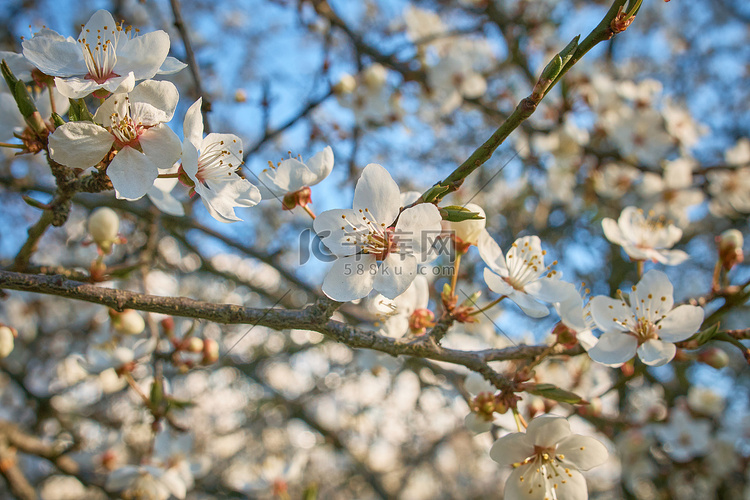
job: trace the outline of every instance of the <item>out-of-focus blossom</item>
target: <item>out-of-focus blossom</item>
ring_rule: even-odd
[[[399,94],[388,87],[387,82],[387,69],[379,63],[375,63],[365,68],[356,78],[353,86],[349,75],[345,75],[336,87],[336,96],[339,103],[344,107],[351,109],[354,113],[356,123],[363,127],[388,125],[401,119],[403,112],[399,103]]]
[[[658,367],[671,361],[676,352],[675,342],[687,339],[699,329],[704,317],[704,310],[699,306],[681,305],[673,309],[673,287],[666,274],[656,270],[649,270],[632,289],[629,298],[630,305],[622,297],[618,300],[603,296],[594,297],[590,302],[591,311],[594,321],[603,332],[596,345],[588,351],[590,357],[596,361],[609,366],[619,366],[631,359],[636,353],[645,364]]]
[[[142,500],[166,500],[173,496],[179,499],[184,499],[187,493],[187,487],[176,470],[146,465],[139,466],[127,465],[114,471],[108,476],[105,486],[108,491],[121,492],[122,497]]]
[[[662,111],[666,124],[666,128],[669,133],[679,141],[684,148],[691,148],[697,144],[701,137],[707,133],[708,129],[707,127],[696,122],[689,110],[686,106],[673,103],[671,100],[667,99]]]
[[[688,389],[687,404],[692,411],[705,415],[714,417],[718,417],[723,413],[726,403],[724,397],[715,391],[707,387],[693,386]]]
[[[14,348],[15,335],[12,330],[8,327],[4,325],[0,325],[0,359],[5,358],[10,355]]]
[[[466,389],[472,397],[472,404],[482,404],[477,398],[489,400],[495,396],[496,388],[479,374],[475,372],[471,372],[466,378],[464,384]],[[480,412],[471,410],[466,416],[464,421],[467,429],[476,434],[480,434],[488,431],[492,428],[494,417],[494,411],[486,412]]]
[[[695,163],[691,158],[681,158],[665,163],[663,177],[653,173],[645,173],[639,190],[646,202],[648,208],[659,214],[671,217],[677,221],[679,225],[684,227],[688,222],[688,208],[702,203],[705,197],[701,190],[693,187],[693,170]]]
[[[99,374],[107,370],[112,369],[116,371],[131,367],[138,360],[150,355],[156,347],[156,339],[151,337],[143,339],[129,340],[133,337],[129,337],[120,344],[105,343],[99,346],[91,346],[87,349],[85,359],[81,363],[83,368],[88,372],[94,374]]]
[[[184,121],[183,129],[185,140],[182,146],[182,169],[188,176],[195,193],[199,194],[205,207],[216,220],[223,222],[241,221],[235,213],[235,207],[252,207],[260,201],[261,195],[257,187],[237,174],[243,160],[241,139],[235,135],[212,133],[203,137],[204,124],[201,112],[202,98],[199,98],[187,111]]]
[[[642,174],[640,170],[632,166],[613,163],[607,163],[602,168],[597,170],[592,174],[594,190],[602,197],[614,199],[620,199],[626,195],[634,184],[641,178]]]
[[[544,252],[541,247],[541,240],[536,236],[527,236],[517,239],[512,245],[506,257],[497,243],[486,230],[479,238],[478,248],[481,257],[488,267],[484,271],[484,279],[491,290],[507,297],[514,302],[530,317],[543,317],[549,314],[549,308],[537,301],[562,302],[578,293],[573,284],[559,280],[559,273],[550,266],[544,267]]]
[[[654,426],[654,434],[662,444],[665,452],[676,462],[688,462],[694,458],[707,454],[710,450],[712,440],[711,435],[712,424],[706,419],[693,419],[685,409],[675,408],[671,412],[668,424]]]
[[[161,30],[135,37],[132,28],[116,23],[110,13],[104,10],[98,10],[83,27],[77,41],[60,35],[54,31],[44,28],[22,43],[24,56],[45,74],[55,77],[55,86],[66,97],[78,99],[100,89],[110,93],[126,93],[132,91],[136,81],[152,78],[159,73],[168,74],[177,72],[187,66],[175,59],[167,56],[170,48],[169,36]]]
[[[486,92],[487,83],[481,72],[489,66],[493,59],[489,46],[485,40],[458,39],[446,46],[437,64],[427,67],[427,84],[431,99],[438,103],[441,114],[448,114],[462,104],[464,98],[471,99],[481,97]]]
[[[416,277],[418,264],[433,260],[436,256],[431,251],[431,243],[441,230],[441,216],[436,206],[431,204],[419,204],[400,213],[401,199],[399,189],[386,169],[376,164],[370,164],[365,167],[356,185],[352,209],[329,210],[319,215],[314,222],[314,229],[325,244],[337,258],[324,280],[322,288],[325,294],[334,300],[345,302],[365,297],[373,288],[387,298],[393,299],[406,291]],[[393,225],[398,215],[397,224]]]
[[[115,211],[107,207],[99,207],[91,213],[88,219],[87,226],[88,231],[94,241],[104,254],[110,253],[112,247],[119,239],[119,217]]]
[[[553,417],[538,417],[531,421],[525,433],[517,433],[506,435],[495,442],[490,452],[490,457],[502,466],[513,466],[514,470],[506,482],[504,497],[508,500],[540,500],[554,498],[569,500],[583,500],[588,498],[586,482],[581,472],[603,464],[609,456],[605,446],[595,438],[571,433],[570,425],[565,418]]]
[[[642,210],[635,207],[625,207],[617,221],[606,217],[602,222],[604,233],[608,240],[623,247],[624,251],[634,260],[649,260],[668,265],[676,265],[685,261],[689,256],[681,250],[669,250],[682,236],[682,230],[672,224],[667,222],[663,216],[657,218],[647,217]]]

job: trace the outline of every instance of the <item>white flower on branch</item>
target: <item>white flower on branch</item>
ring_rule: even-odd
[[[314,155],[305,163],[296,158],[285,159],[275,166],[269,161],[269,168],[263,170],[258,177],[260,182],[260,191],[263,198],[267,199],[276,197],[281,198],[285,209],[292,210],[296,205],[305,206],[312,201],[309,187],[317,184],[327,177],[332,171],[334,160],[333,152],[331,146],[326,146],[323,150]]]
[[[527,236],[517,239],[505,257],[500,247],[485,230],[479,238],[478,247],[480,255],[488,267],[484,271],[484,279],[491,290],[507,297],[514,302],[528,315],[536,318],[548,315],[550,309],[537,301],[553,302],[563,302],[577,292],[574,285],[560,280],[560,273],[552,269],[556,262],[545,268],[544,261],[545,252],[541,247],[541,240],[536,236]]]
[[[580,471],[587,470],[602,464],[608,459],[608,453],[604,445],[595,438],[571,433],[570,425],[565,418],[555,417],[540,417],[531,421],[525,433],[515,433],[504,436],[494,443],[490,452],[490,457],[502,466],[513,466],[514,470],[506,482],[504,496],[505,500],[541,500],[546,499],[583,500],[588,498],[586,482]]]
[[[234,207],[254,207],[261,199],[261,195],[257,187],[245,179],[239,176],[237,172],[242,163],[242,143],[240,138],[232,134],[222,134],[212,133],[203,137],[204,126],[201,112],[202,98],[199,98],[187,111],[184,121],[183,129],[185,140],[183,144],[182,169],[189,179],[192,189],[199,195],[205,207],[216,220],[223,222],[232,222],[242,220],[235,214]]]
[[[688,462],[696,457],[705,455],[710,451],[712,443],[711,435],[712,425],[707,419],[693,419],[687,411],[681,408],[676,408],[671,413],[668,424],[654,426],[654,433],[661,442],[668,455],[676,462]]]
[[[677,265],[688,259],[688,254],[680,250],[669,250],[682,236],[682,230],[670,223],[663,217],[655,218],[647,217],[642,210],[632,206],[624,208],[617,222],[610,218],[605,218],[602,222],[604,233],[608,240],[623,247],[624,251],[634,260],[649,260],[668,265]]]
[[[438,208],[431,204],[419,204],[400,213],[401,197],[398,187],[386,169],[376,164],[368,164],[356,185],[352,209],[329,210],[319,215],[314,221],[314,229],[323,242],[337,258],[324,280],[322,289],[328,297],[341,303],[365,297],[373,288],[387,298],[393,299],[405,292],[417,275],[417,265],[433,259],[438,256],[430,252],[434,240],[441,233],[441,218]]]
[[[122,492],[123,498],[132,498],[156,500],[167,500],[171,495],[179,499],[184,499],[187,493],[187,487],[177,471],[173,469],[165,469],[158,467],[146,465],[139,466],[127,465],[112,472],[107,479],[105,487],[108,491]]]
[[[609,366],[617,367],[630,360],[637,353],[642,362],[651,366],[660,366],[672,360],[676,352],[674,343],[687,339],[699,330],[704,317],[704,310],[699,306],[681,305],[673,309],[673,287],[666,274],[657,270],[649,270],[632,289],[628,304],[621,296],[619,300],[604,296],[594,297],[590,303],[592,317],[597,325],[603,332],[596,345],[588,351],[593,360]]]
[[[126,93],[132,91],[136,81],[152,78],[157,74],[170,74],[182,70],[186,65],[168,56],[170,41],[167,33],[160,30],[135,37],[132,28],[116,24],[110,12],[98,10],[83,27],[77,41],[71,37],[65,38],[54,31],[44,28],[22,43],[24,56],[42,72],[55,78],[56,88],[67,97],[76,99],[84,97],[100,89],[108,93]]]
[[[373,300],[373,310],[381,317],[380,330],[384,335],[394,338],[400,338],[410,331],[414,334],[424,334],[427,327],[434,325],[435,314],[427,308],[429,301],[429,284],[426,277],[418,275],[404,293],[393,299],[389,299],[379,293]]]
[[[119,199],[138,200],[151,189],[161,169],[169,169],[180,158],[181,148],[179,138],[165,123],[171,120],[179,98],[178,91],[172,83],[149,80],[140,84],[129,94],[119,93],[111,95],[94,114],[94,123],[85,121],[69,122],[57,128],[49,139],[49,151],[53,160],[70,167],[85,168],[93,166],[104,160],[113,147],[116,153],[106,170]]]

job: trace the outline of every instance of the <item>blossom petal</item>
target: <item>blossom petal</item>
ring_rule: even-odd
[[[179,100],[179,94],[177,89],[173,83],[166,81],[161,81],[147,80],[137,85],[129,95],[134,120],[142,123],[147,126],[154,125],[170,121],[172,118]]]
[[[487,266],[493,271],[501,276],[506,277],[508,276],[508,271],[504,255],[499,245],[491,236],[488,231],[484,230],[479,237],[477,245],[480,256]]]
[[[488,421],[473,412],[469,412],[466,416],[464,420],[464,424],[466,428],[470,431],[475,434],[479,434],[487,432],[491,429],[493,425],[493,421]]]
[[[508,298],[517,304],[521,308],[524,313],[530,317],[539,318],[547,316],[549,313],[548,307],[540,303],[532,296],[520,291],[514,289],[512,293],[508,295]]]
[[[213,217],[222,222],[229,222],[242,220],[235,214],[234,207],[252,207],[261,201],[261,194],[255,185],[233,173],[232,180],[221,182],[207,181],[205,185],[199,182],[195,187],[204,204]]]
[[[654,323],[672,309],[673,303],[673,286],[666,274],[660,271],[652,269],[645,273],[638,283],[633,288],[630,298],[630,302],[633,310],[638,318],[643,318]]]
[[[667,265],[678,265],[689,259],[689,255],[685,252],[681,250],[659,250],[663,258],[661,262]]]
[[[357,217],[357,212],[351,209],[336,209],[326,211],[318,215],[313,223],[313,227],[316,233],[325,245],[334,255],[340,256],[347,256],[355,254],[358,250],[356,245],[357,239],[352,235],[356,229],[362,226]],[[349,225],[350,221],[354,228]]]
[[[545,447],[551,447],[571,435],[570,425],[567,419],[560,417],[539,417],[534,419],[530,422],[526,432],[532,444],[536,446]]]
[[[308,169],[315,175],[315,180],[308,185],[315,185],[327,177],[331,173],[334,163],[334,157],[332,149],[330,146],[326,146],[323,150],[317,153],[308,160],[306,164]]]
[[[202,96],[190,106],[186,113],[183,124],[183,133],[186,142],[190,142],[197,150],[200,147],[203,140],[203,132],[204,128],[203,119],[201,112],[202,100]]]
[[[378,268],[378,271],[374,279],[373,288],[387,298],[393,299],[406,291],[414,280],[417,274],[417,260],[414,255],[392,253],[385,258]]]
[[[182,151],[182,145],[176,134],[166,124],[160,124],[143,132],[139,138],[139,143],[145,155],[160,169],[168,169],[180,158]]]
[[[404,248],[403,251],[413,254],[419,263],[430,261],[438,257],[437,252],[431,251],[434,241],[441,235],[441,214],[435,205],[424,203],[403,211],[399,217],[394,234],[397,239],[396,243],[399,248],[401,243],[407,244],[410,248]]]
[[[524,291],[539,300],[552,303],[557,302],[562,302],[579,295],[576,286],[571,283],[566,282],[553,278],[541,278],[524,286]]]
[[[613,299],[605,296],[595,296],[589,303],[590,310],[593,318],[598,328],[604,331],[610,331],[614,330],[625,331],[631,330],[628,326],[623,325],[623,323],[633,326],[635,323],[635,318],[630,307],[622,301]]]
[[[123,70],[134,73],[136,80],[142,80],[151,78],[155,76],[166,59],[170,46],[169,36],[166,32],[159,30],[134,37],[122,46],[117,46],[117,62],[114,70],[123,74]]]
[[[119,199],[136,200],[145,195],[151,188],[158,175],[158,168],[147,155],[127,146],[119,151],[107,168],[107,174],[111,181]]]
[[[414,291],[413,298],[414,310],[427,308],[429,303],[429,292],[430,294],[429,283],[424,275],[418,274],[415,278],[412,286]]]
[[[387,170],[378,164],[367,164],[355,188],[353,206],[354,210],[366,210],[374,217],[374,221],[378,223],[384,223],[388,226],[395,220],[400,208],[400,193],[397,185]]]
[[[297,159],[291,158],[283,161],[278,165],[271,176],[271,171],[265,175],[284,193],[296,191],[305,186],[308,186],[316,180],[315,174],[309,170],[307,166]]]
[[[367,254],[355,257],[347,257],[336,259],[324,280],[322,289],[326,296],[336,301],[346,302],[362,298],[368,295],[372,289],[377,269],[377,263],[375,257]]]
[[[564,463],[569,464],[580,470],[587,470],[600,465],[606,462],[609,454],[606,447],[598,440],[592,437],[574,434],[564,439],[558,443],[556,454],[564,456]]]
[[[171,192],[177,182],[177,179],[169,178],[165,178],[161,179],[157,178],[152,187],[147,193],[148,197],[159,210],[170,215],[177,216],[184,216],[185,212],[182,203],[173,196]]]
[[[657,323],[657,333],[660,339],[670,342],[678,342],[688,338],[698,331],[703,321],[705,312],[702,307],[687,305],[681,305],[669,312],[666,317]]]
[[[504,436],[495,441],[490,450],[490,458],[496,462],[501,466],[510,466],[515,463],[522,462],[527,458],[534,454],[534,446],[528,434],[520,433],[512,433]]]
[[[515,289],[506,282],[502,277],[497,275],[493,271],[486,267],[483,274],[485,281],[490,289],[496,293],[508,296],[515,292]]]
[[[632,359],[636,352],[637,348],[637,341],[635,337],[621,332],[606,332],[600,336],[597,344],[588,351],[589,356],[595,361],[608,366],[617,367]]]
[[[611,242],[618,245],[622,245],[625,241],[625,239],[616,221],[610,218],[606,218],[602,220],[602,226],[604,233],[605,237]]]
[[[68,98],[75,99],[83,98],[101,87],[101,85],[92,80],[77,77],[67,78],[55,77],[55,88],[64,96]]]
[[[64,165],[75,168],[87,168],[98,164],[110,150],[114,141],[112,134],[102,127],[90,122],[69,122],[57,128],[53,134],[49,136],[49,152],[53,160]]]
[[[660,366],[666,364],[674,358],[676,352],[676,348],[674,344],[656,339],[652,339],[645,342],[638,347],[637,352],[639,357],[644,364],[651,366]]]
[[[171,56],[167,56],[166,58],[158,70],[157,74],[162,75],[169,75],[174,74],[178,72],[187,67],[188,65]]]
[[[41,71],[49,76],[63,77],[87,74],[88,70],[84,60],[81,47],[74,41],[66,39],[52,30],[43,30],[30,39],[22,42],[24,56]]]

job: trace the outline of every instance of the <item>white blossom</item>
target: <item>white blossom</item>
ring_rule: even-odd
[[[662,444],[665,452],[676,462],[687,462],[696,457],[705,455],[710,451],[711,443],[711,423],[704,419],[697,420],[692,418],[686,410],[677,408],[672,411],[667,424],[654,426],[654,433]]]
[[[586,482],[581,472],[603,464],[609,456],[605,446],[595,438],[571,433],[570,425],[565,418],[555,417],[538,417],[531,421],[525,433],[515,433],[506,435],[495,442],[490,451],[490,457],[502,466],[513,466],[514,470],[506,482],[504,496],[505,500],[542,500],[546,499],[573,500],[584,500],[588,498]]]
[[[294,158],[285,159],[275,166],[269,161],[269,168],[263,170],[259,176],[259,186],[261,194],[264,199],[276,197],[282,198],[289,193],[294,193],[306,187],[316,185],[328,176],[332,171],[334,160],[333,152],[331,146],[327,146],[323,150],[311,157],[306,163]]]
[[[376,164],[368,164],[356,185],[352,209],[329,210],[319,215],[314,222],[314,228],[325,244],[337,258],[324,280],[323,292],[334,300],[345,302],[365,297],[373,288],[387,298],[393,299],[405,292],[417,275],[417,265],[436,258],[430,251],[432,241],[441,231],[441,217],[437,207],[431,204],[420,204],[399,213],[401,206],[399,189],[386,169]]]
[[[178,472],[173,469],[168,469],[147,465],[136,466],[132,465],[127,465],[114,471],[108,476],[105,486],[107,490],[121,493],[124,498],[128,498],[148,500],[166,500],[173,496],[179,499],[184,499],[187,493],[186,485],[180,477]]]
[[[417,275],[412,283],[405,292],[393,299],[389,299],[383,295],[379,294],[373,298],[373,308],[380,317],[380,330],[383,334],[393,338],[401,338],[410,330],[414,333],[424,333],[424,329],[434,318],[434,314],[428,309],[429,297],[429,284],[425,276]]]
[[[681,305],[673,309],[673,287],[666,274],[657,270],[649,270],[632,289],[628,304],[623,297],[618,300],[603,296],[594,297],[590,302],[591,312],[596,324],[603,332],[596,345],[587,352],[593,360],[609,366],[619,366],[631,359],[637,352],[640,359],[647,365],[656,366],[665,364],[672,360],[676,352],[674,343],[687,339],[699,329],[704,317],[704,310],[699,306]]]
[[[126,93],[132,91],[136,81],[152,78],[158,73],[167,74],[179,71],[186,66],[168,55],[170,44],[168,33],[160,30],[135,37],[132,28],[116,23],[110,13],[104,10],[98,10],[82,29],[77,41],[71,37],[65,38],[52,30],[44,28],[22,43],[24,56],[45,74],[55,77],[55,86],[66,97],[78,99],[100,89],[110,93]]]
[[[667,221],[662,217],[655,218],[647,217],[642,210],[632,206],[624,208],[617,222],[609,218],[605,218],[602,222],[604,233],[608,240],[623,247],[624,251],[634,260],[650,260],[668,265],[676,265],[685,261],[689,256],[681,250],[669,250],[682,236],[682,230]]]
[[[240,138],[232,134],[222,134],[212,133],[203,137],[203,119],[201,113],[202,98],[199,98],[188,110],[185,116],[183,130],[185,137],[183,145],[182,169],[193,183],[194,192],[199,195],[205,207],[214,218],[222,222],[230,222],[242,220],[235,214],[235,207],[252,207],[260,201],[261,195],[257,187],[236,173],[242,164],[242,143]]]

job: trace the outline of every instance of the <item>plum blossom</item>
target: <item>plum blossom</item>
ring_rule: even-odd
[[[672,360],[676,352],[675,343],[686,339],[699,330],[705,314],[701,307],[689,305],[681,305],[673,309],[673,287],[666,274],[657,270],[649,270],[633,288],[629,298],[629,305],[622,296],[619,300],[604,296],[596,296],[590,301],[591,313],[596,324],[603,332],[596,345],[588,351],[593,360],[609,366],[617,367],[631,359],[637,352],[640,359],[646,364],[652,366],[660,366]]]
[[[161,211],[170,215],[180,217],[186,215],[182,203],[171,193],[178,183],[178,179],[173,177],[165,177],[163,178],[157,178],[151,188],[147,193],[148,197],[155,206]],[[166,171],[160,171],[160,174],[173,174],[179,172],[178,164],[171,169]]]
[[[121,492],[124,498],[139,498],[155,500],[167,500],[171,495],[179,499],[184,499],[187,493],[187,488],[183,480],[175,469],[164,469],[160,467],[145,465],[138,466],[132,465],[127,465],[112,472],[107,479],[105,486],[108,491]]]
[[[447,46],[438,63],[427,68],[427,84],[433,100],[439,104],[441,114],[448,114],[460,106],[464,98],[471,99],[481,97],[486,92],[487,83],[481,72],[487,68],[493,59],[489,45],[483,40],[457,39]]]
[[[507,297],[514,302],[528,315],[535,318],[547,316],[550,309],[537,301],[556,302],[563,302],[577,292],[574,285],[559,280],[559,273],[552,269],[552,265],[545,267],[544,262],[545,251],[541,249],[541,240],[536,236],[527,236],[517,239],[505,257],[500,247],[485,230],[479,238],[478,247],[480,255],[488,267],[484,271],[484,279],[491,290]]]
[[[334,155],[331,147],[327,146],[323,150],[314,155],[305,163],[297,158],[290,158],[282,161],[275,166],[269,161],[269,168],[262,171],[258,177],[260,184],[260,192],[264,199],[275,197],[282,199],[284,208],[290,210],[299,205],[304,206],[311,202],[310,191],[309,187],[319,183],[331,173],[334,161]]]
[[[663,177],[654,173],[645,173],[639,190],[651,209],[660,214],[664,214],[674,218],[680,226],[685,227],[688,223],[687,211],[689,207],[702,203],[704,199],[704,194],[699,188],[693,188],[693,170],[696,162],[690,158],[679,158],[664,165]]]
[[[399,120],[404,113],[399,104],[400,95],[387,85],[388,70],[379,63],[374,63],[363,70],[356,78],[348,74],[344,75],[335,87],[337,100],[342,106],[350,109],[354,112],[356,123],[361,127],[387,125]]]
[[[654,426],[654,433],[662,444],[666,453],[676,462],[687,462],[698,456],[703,456],[711,450],[711,433],[712,423],[704,419],[697,420],[692,418],[687,410],[677,408],[672,411],[667,425]]]
[[[239,176],[237,172],[242,163],[242,143],[240,138],[232,134],[222,134],[212,133],[204,137],[203,133],[204,127],[201,112],[202,98],[199,98],[188,110],[185,117],[183,128],[185,139],[183,144],[182,169],[189,179],[182,178],[200,197],[205,207],[216,220],[223,222],[230,222],[242,220],[235,214],[235,207],[252,207],[260,201],[261,195],[257,187],[245,179]]]
[[[112,343],[115,341],[110,341],[98,346],[93,345],[88,348],[86,352],[85,360],[81,360],[81,365],[83,369],[92,374],[99,374],[107,370],[112,369],[119,371],[133,366],[137,360],[147,357],[155,350],[157,343],[157,339],[152,337],[137,339],[133,337],[126,337],[119,346]]]
[[[52,30],[44,28],[22,43],[24,56],[42,72],[55,78],[55,86],[64,96],[75,99],[84,97],[100,89],[109,93],[126,93],[132,91],[136,81],[149,79],[158,74],[170,74],[182,70],[186,65],[168,56],[170,42],[168,34],[161,30],[137,36],[131,28],[116,23],[110,13],[99,9],[87,22],[76,41],[71,37],[65,38]]]
[[[513,466],[514,470],[506,482],[504,496],[506,500],[537,500],[549,499],[582,500],[588,498],[586,482],[580,471],[587,470],[602,464],[608,459],[608,453],[605,446],[595,438],[571,433],[570,425],[564,417],[540,417],[532,420],[525,433],[515,433],[506,435],[495,442],[490,451],[490,457],[502,466]]]
[[[324,280],[323,291],[331,299],[344,302],[365,297],[373,288],[387,298],[394,299],[406,291],[417,275],[417,265],[436,258],[430,252],[432,240],[441,233],[441,217],[438,208],[431,204],[420,204],[399,213],[402,204],[398,187],[386,169],[376,164],[368,164],[356,184],[352,209],[329,210],[319,215],[314,222],[314,230],[337,258]]]
[[[650,260],[668,265],[676,265],[682,263],[688,258],[688,254],[680,250],[669,250],[682,236],[682,230],[666,221],[664,217],[654,218],[646,216],[643,211],[631,206],[624,208],[617,222],[610,218],[605,218],[602,222],[604,233],[608,240],[623,247],[624,251],[634,260]]]
[[[495,387],[481,375],[475,372],[471,372],[466,378],[464,382],[464,387],[472,397],[471,405],[473,406],[471,411],[467,414],[464,421],[467,429],[476,434],[480,434],[488,431],[492,428],[494,419],[494,411],[484,412],[474,410],[474,408],[482,410],[481,403],[488,401],[494,402],[494,398],[496,391]]]
[[[412,283],[405,292],[393,299],[388,299],[379,293],[373,300],[373,308],[382,319],[380,330],[383,334],[393,338],[400,338],[410,331],[415,334],[424,334],[427,327],[434,325],[435,314],[428,309],[429,295],[429,284],[426,278],[418,274]]]
[[[580,344],[587,351],[596,344],[597,339],[592,332],[596,327],[590,312],[590,304],[584,304],[583,299],[580,294],[576,293],[567,297],[565,301],[561,302],[556,302],[554,306],[557,312],[560,317],[563,328],[559,326],[552,332],[558,334],[558,341],[565,344],[562,340],[565,336],[574,338],[575,342]]]
[[[113,147],[116,153],[107,168],[107,173],[119,199],[138,200],[151,189],[161,169],[170,169],[180,156],[181,147],[179,138],[165,123],[172,119],[179,97],[178,92],[173,83],[149,80],[139,84],[130,94],[116,93],[109,97],[94,114],[94,123],[85,121],[69,122],[57,128],[49,139],[49,149],[52,159],[69,167],[86,168],[96,165],[104,159]]]

